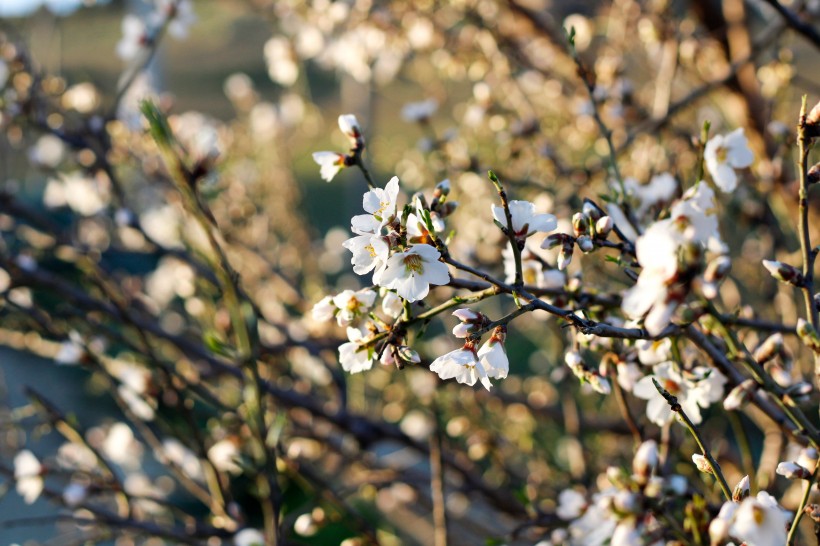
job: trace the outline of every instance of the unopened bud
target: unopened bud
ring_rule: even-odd
[[[728,256],[722,255],[712,260],[709,264],[708,264],[704,273],[704,279],[708,282],[719,282],[723,280],[731,269],[731,261]]]
[[[585,370],[582,357],[577,351],[568,351],[565,356],[565,362],[568,367],[577,375]]]
[[[633,472],[640,483],[645,484],[652,473],[657,466],[659,458],[657,443],[653,440],[649,440],[642,443],[638,449],[633,460]]]
[[[809,168],[806,177],[808,184],[812,184],[820,182],[820,163],[818,163]]]
[[[813,126],[815,127],[820,126],[820,102],[818,102],[811,110],[806,117],[805,122],[806,127]]]
[[[398,357],[405,361],[416,364],[420,363],[421,361],[419,354],[414,350],[409,347],[405,346],[401,346],[397,348]]]
[[[600,208],[594,203],[588,199],[585,199],[582,208],[582,213],[592,220],[592,222],[597,222],[601,218],[603,214]]]
[[[743,408],[750,400],[757,384],[753,379],[747,379],[732,389],[728,395],[724,400],[723,405],[725,410],[732,411]]]
[[[482,320],[483,315],[468,308],[461,308],[456,310],[451,314],[463,322],[474,322]]]
[[[809,517],[816,523],[820,523],[820,505],[816,504],[810,504],[805,507],[804,512]]]
[[[436,185],[433,196],[436,198],[440,198],[449,195],[451,188],[451,184],[449,179],[444,179]]]
[[[596,221],[595,228],[595,232],[597,236],[605,240],[609,234],[612,230],[614,226],[614,222],[610,216],[603,216]]]
[[[589,218],[586,214],[582,213],[575,213],[572,218],[572,223],[574,235],[577,237],[584,235],[588,233],[590,223]]]
[[[740,480],[733,490],[732,495],[732,500],[737,503],[739,503],[750,495],[750,480],[748,474]]]
[[[758,364],[764,364],[773,358],[782,350],[784,341],[781,333],[775,333],[767,338],[754,352],[753,357]]]
[[[343,115],[339,115],[338,122],[339,127],[345,135],[349,137],[351,141],[356,148],[364,148],[364,138],[357,118],[352,114],[347,114]]]
[[[559,253],[558,258],[557,266],[559,270],[563,270],[567,268],[572,261],[573,251],[574,247],[572,239],[565,240]]]
[[[692,460],[695,465],[700,472],[708,474],[713,474],[712,468],[708,460],[705,456],[698,454],[692,455]]]
[[[801,340],[816,353],[820,353],[820,338],[812,325],[804,319],[800,318],[797,322],[797,326],[796,331]]]
[[[782,366],[778,364],[770,364],[767,370],[777,384],[783,388],[790,387],[793,383],[793,378],[790,372]]]
[[[790,265],[777,261],[767,260],[763,260],[763,265],[770,273],[774,278],[782,282],[796,286],[801,286],[803,283],[803,275],[798,269]]]
[[[568,237],[566,234],[560,233],[554,233],[545,238],[541,245],[541,249],[551,249],[563,244],[565,239]]]
[[[576,242],[579,248],[583,253],[587,253],[591,252],[594,248],[594,244],[592,240],[589,236],[584,235],[577,238]]]
[[[814,472],[819,455],[817,450],[811,446],[806,448],[802,449],[797,461],[796,462],[804,468],[811,472]]]
[[[587,380],[593,389],[600,394],[607,395],[611,394],[611,385],[608,379],[596,373],[589,373],[587,376]]]
[[[613,508],[618,512],[622,514],[636,514],[640,512],[641,508],[639,494],[626,490],[622,490],[615,494],[613,501]]]
[[[785,477],[788,479],[809,479],[813,474],[797,463],[788,461],[790,462],[780,462],[776,469],[776,473]]]

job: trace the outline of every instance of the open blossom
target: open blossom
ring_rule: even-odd
[[[702,420],[700,408],[708,408],[711,404],[723,399],[723,387],[728,379],[716,370],[700,367],[696,368],[690,373],[683,374],[674,363],[666,362],[654,367],[653,374],[638,381],[633,390],[633,394],[639,398],[647,400],[647,416],[653,423],[662,426],[671,421],[673,413],[667,402],[657,390],[652,382],[653,377],[665,389],[677,398],[684,411],[694,424],[699,424]]]
[[[505,329],[503,326],[496,328],[491,336],[482,346],[478,351],[477,356],[489,378],[498,379],[506,378],[509,372],[509,361],[504,348]]]
[[[483,363],[479,360],[473,344],[468,342],[460,349],[452,351],[435,359],[430,366],[430,370],[437,373],[441,379],[450,379],[455,378],[458,383],[466,384],[472,386],[479,380],[488,391],[492,386]]]
[[[549,232],[557,228],[557,221],[554,215],[544,213],[536,215],[535,206],[532,202],[520,200],[513,200],[509,202],[513,231],[516,238],[524,239],[537,232]],[[507,221],[504,208],[500,206],[491,205],[491,209],[494,219],[499,222],[502,226],[507,226]]]
[[[345,167],[345,155],[336,152],[326,151],[321,151],[319,152],[314,152],[312,155],[313,160],[320,166],[320,175],[323,180],[330,182],[341,169]]]
[[[379,271],[383,268],[388,259],[390,249],[388,244],[381,235],[363,234],[354,237],[343,242],[343,246],[352,252],[351,262],[355,273],[362,275],[374,270]]]
[[[350,373],[357,373],[368,370],[372,367],[374,354],[373,348],[364,343],[365,337],[359,329],[348,327],[347,332],[349,342],[342,344],[339,348],[340,363],[344,370]]]
[[[726,135],[717,135],[707,142],[704,151],[704,161],[716,185],[724,192],[731,192],[737,187],[737,175],[734,169],[742,169],[750,166],[755,158],[749,146],[742,127]]]
[[[739,504],[732,502],[725,503],[717,519],[729,523],[728,534],[742,541],[748,546],[785,546],[787,542],[787,530],[791,517],[789,512],[781,508],[775,499],[765,491],[760,491],[756,497],[747,497]],[[713,524],[716,531],[726,525],[716,525],[714,520],[710,526],[710,536],[713,531]]]
[[[429,292],[429,284],[444,285],[448,283],[450,279],[449,272],[446,265],[439,260],[441,254],[433,247],[426,244],[419,244],[409,247],[406,251],[396,253],[387,260],[385,267],[376,273],[373,280],[377,284],[386,288],[395,290],[397,294],[409,302],[413,302],[425,298]]]
[[[331,320],[335,315],[338,309],[333,302],[333,296],[326,296],[312,307],[312,318],[318,322],[326,322]]]
[[[44,486],[43,477],[42,479],[43,468],[36,456],[30,450],[22,450],[14,457],[14,476],[16,483],[16,490],[23,498],[26,504],[30,504],[34,503],[42,491]]]
[[[346,326],[367,312],[373,305],[377,295],[375,291],[367,289],[356,291],[346,290],[334,297],[333,302],[338,309],[336,316],[337,322],[340,326]]]
[[[639,219],[643,218],[649,210],[658,205],[662,205],[671,201],[678,187],[678,182],[670,173],[661,173],[653,176],[647,184],[640,184],[636,179],[627,177],[624,181],[624,187],[627,193],[638,200],[638,204],[634,211],[635,216]]]
[[[373,188],[363,195],[363,208],[368,214],[354,216],[351,221],[351,229],[358,234],[379,234],[382,228],[395,220],[397,215],[397,203],[399,192],[399,178],[394,175],[384,188]]]

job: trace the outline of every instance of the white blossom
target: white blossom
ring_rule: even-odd
[[[737,187],[737,175],[735,170],[749,167],[754,159],[754,155],[748,145],[748,141],[745,136],[743,128],[739,128],[727,135],[716,135],[707,142],[704,151],[704,162],[716,185],[724,192],[732,192]]]
[[[333,302],[338,309],[336,316],[337,322],[339,326],[346,326],[367,312],[373,305],[377,295],[375,291],[367,289],[356,291],[346,290],[334,297]]]
[[[742,501],[739,506],[734,512],[729,534],[745,542],[746,546],[785,546],[787,539],[787,527],[790,522],[790,514],[779,506],[776,500],[765,491],[760,491],[756,497],[749,497]]]
[[[340,345],[339,349],[340,363],[345,371],[352,373],[357,373],[368,370],[372,367],[373,361],[373,349],[364,343],[365,338],[361,331],[355,328],[347,327],[348,342]]]
[[[452,351],[435,359],[430,366],[430,370],[437,373],[443,380],[455,378],[457,382],[472,386],[479,380],[488,391],[492,386],[483,363],[480,362],[472,344],[468,343],[460,349]]]
[[[478,351],[477,355],[489,378],[500,379],[506,378],[509,372],[509,361],[504,348],[503,337],[503,333],[498,334],[494,333],[481,347]]]
[[[44,482],[42,476],[43,468],[40,462],[34,454],[28,450],[22,450],[15,455],[14,460],[14,476],[16,483],[16,490],[23,498],[26,504],[31,504],[35,502],[41,493],[44,487]]]
[[[354,216],[351,221],[351,229],[358,234],[379,234],[381,229],[395,220],[397,213],[397,203],[399,192],[399,178],[395,176],[382,188],[372,188],[363,195],[363,209],[369,214]]]
[[[355,273],[362,275],[374,270],[378,272],[382,270],[388,260],[390,248],[386,240],[381,235],[367,234],[363,234],[352,237],[342,243],[345,248],[351,251],[352,255],[351,262]]]
[[[524,239],[537,232],[549,232],[557,228],[557,221],[554,215],[544,213],[536,214],[535,210],[535,206],[532,202],[520,200],[513,200],[508,203],[511,216],[513,232],[517,238]],[[499,222],[502,226],[507,227],[507,222],[505,210],[502,206],[491,205],[491,209],[494,219]]]
[[[670,362],[665,362],[654,367],[653,374],[645,377],[636,384],[632,393],[639,398],[647,400],[647,416],[651,422],[662,426],[672,420],[673,413],[669,405],[652,383],[653,377],[666,390],[676,397],[683,410],[695,425],[701,422],[701,408],[708,408],[711,404],[723,399],[723,386],[727,380],[719,371],[700,367],[685,375],[681,373],[676,365]]]
[[[262,532],[256,529],[249,528],[245,528],[234,535],[233,540],[234,546],[265,546],[265,538]]]
[[[326,296],[314,305],[311,312],[313,320],[320,322],[327,322],[334,318],[335,315],[338,310],[337,306],[333,302],[333,296]]]
[[[374,282],[383,287],[396,290],[397,294],[409,302],[413,302],[425,298],[429,292],[429,284],[444,285],[448,283],[450,279],[449,272],[446,265],[439,260],[441,254],[433,247],[426,244],[418,244],[412,246],[405,251],[396,253],[387,260],[385,267],[374,275]]]
[[[141,52],[145,50],[149,40],[148,31],[146,24],[140,17],[132,14],[128,14],[123,18],[122,25],[122,30],[123,36],[116,46],[117,55],[124,61],[130,61],[136,58]]]
[[[345,167],[345,156],[337,152],[325,151],[321,151],[319,152],[314,152],[312,155],[313,160],[320,166],[320,175],[323,180],[330,182],[341,169]]]

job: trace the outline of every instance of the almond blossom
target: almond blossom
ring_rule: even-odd
[[[450,379],[455,378],[458,383],[466,384],[472,386],[479,380],[488,391],[492,387],[487,371],[477,355],[474,344],[468,341],[461,349],[455,350],[437,358],[430,364],[430,370],[437,373],[441,379]]]
[[[513,200],[508,203],[512,222],[512,227],[515,237],[519,239],[524,239],[537,232],[542,232],[547,233],[557,228],[557,220],[554,215],[545,213],[537,214],[535,211],[535,206],[532,202],[520,200]],[[507,226],[506,214],[503,207],[495,205],[491,205],[492,217],[503,226]]]
[[[384,188],[373,188],[363,195],[363,208],[368,214],[354,216],[351,221],[351,229],[358,234],[379,234],[381,229],[396,220],[397,210],[397,203],[399,192],[399,177],[393,176]]]
[[[320,166],[320,175],[322,179],[330,183],[337,173],[346,166],[345,157],[342,153],[327,151],[321,151],[319,152],[314,152],[312,155],[313,160]]]
[[[426,244],[418,244],[410,247],[405,251],[396,253],[388,259],[383,269],[378,271],[374,276],[375,283],[386,288],[395,290],[397,294],[409,302],[414,302],[425,298],[429,292],[429,284],[444,285],[448,283],[450,279],[448,268],[440,259],[441,255],[434,247]]]
[[[728,379],[718,371],[710,368],[700,367],[695,368],[691,373],[681,372],[676,365],[670,362],[666,362],[655,366],[651,375],[644,377],[634,386],[633,394],[639,398],[647,400],[647,418],[661,427],[672,420],[673,413],[669,405],[657,390],[652,382],[653,378],[672,395],[677,397],[679,403],[689,418],[697,425],[702,421],[701,408],[706,408],[723,398],[723,388]]]
[[[356,291],[346,290],[334,297],[333,302],[338,309],[336,316],[337,322],[340,326],[346,326],[367,312],[373,305],[377,295],[375,291],[367,289]]]
[[[716,185],[724,192],[732,192],[737,187],[737,175],[735,170],[749,167],[754,159],[754,155],[748,145],[748,141],[745,136],[743,128],[739,128],[727,135],[716,135],[706,143],[704,151],[704,162]]]
[[[368,370],[372,367],[374,355],[373,348],[365,343],[365,338],[362,332],[358,328],[347,327],[348,342],[340,345],[339,350],[340,363],[344,370],[352,374]]]

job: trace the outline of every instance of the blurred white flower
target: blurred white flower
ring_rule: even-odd
[[[46,186],[43,197],[43,201],[46,206],[52,208],[67,206],[82,216],[91,216],[98,213],[106,207],[110,201],[110,195],[107,185],[102,184],[97,180],[89,177],[78,171],[67,174],[63,174],[58,178],[50,178]]]
[[[117,55],[124,61],[130,61],[136,58],[146,47],[149,41],[148,30],[145,21],[136,15],[128,14],[123,18],[122,25],[122,30],[123,36],[116,46]]]
[[[157,0],[156,4],[156,8],[159,12],[161,17],[169,19],[168,26],[168,33],[176,39],[185,39],[188,35],[189,27],[198,20],[193,8],[193,4],[191,0]]]
[[[745,136],[743,128],[739,128],[727,135],[716,135],[706,143],[704,151],[704,161],[716,185],[724,192],[731,192],[737,187],[737,175],[735,170],[749,167],[754,159],[754,155],[748,145],[748,141]]]
[[[61,163],[65,155],[66,149],[65,145],[62,140],[56,136],[49,134],[45,134],[40,137],[34,145],[29,150],[29,160],[36,166],[48,168],[54,168]]]
[[[333,296],[326,296],[314,305],[311,314],[314,321],[321,322],[326,322],[333,319],[338,309],[333,302]]]
[[[409,247],[406,251],[396,253],[387,260],[384,268],[376,272],[373,279],[375,283],[386,288],[396,290],[397,294],[409,302],[425,299],[429,292],[429,284],[445,285],[451,280],[447,266],[439,260],[442,255],[433,247],[426,244],[419,244]]]
[[[665,362],[655,366],[651,375],[646,376],[635,385],[633,393],[636,397],[648,400],[647,407],[647,416],[653,423],[662,426],[672,420],[673,413],[669,405],[652,383],[653,377],[666,390],[672,395],[677,397],[679,403],[689,418],[697,425],[702,421],[700,408],[706,408],[723,398],[723,387],[727,380],[719,371],[709,368],[697,367],[690,373],[681,373],[676,365],[670,362]]]
[[[434,99],[429,99],[424,101],[411,103],[406,104],[402,109],[401,115],[405,122],[416,122],[428,120],[438,109],[438,102]]]
[[[16,490],[23,498],[26,504],[31,504],[35,502],[41,493],[44,487],[43,475],[43,467],[35,455],[30,450],[22,450],[15,455],[14,460],[14,476],[16,483]]]
[[[265,43],[264,50],[264,55],[269,76],[274,82],[284,86],[289,86],[296,82],[299,76],[299,68],[290,43],[288,39],[280,36],[274,36]]]
[[[208,458],[217,470],[237,475],[242,473],[242,469],[238,463],[240,459],[240,452],[237,444],[232,438],[227,438],[217,442],[207,450],[207,454]]]
[[[234,535],[233,540],[234,546],[265,546],[265,538],[262,532],[256,529],[245,528]]]
[[[61,343],[57,353],[54,358],[55,362],[60,365],[76,365],[85,355],[84,341],[79,333],[72,330],[69,334],[69,339]]]

